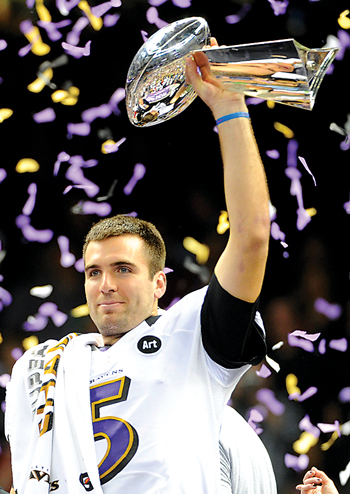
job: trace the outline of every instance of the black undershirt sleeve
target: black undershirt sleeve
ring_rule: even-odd
[[[261,362],[266,354],[266,344],[264,331],[255,320],[255,316],[258,306],[259,299],[254,303],[250,303],[239,299],[231,295],[222,288],[214,274],[210,282],[206,296],[204,300],[201,312],[201,317],[202,339],[204,347],[209,356],[217,363],[226,368],[238,368],[246,364],[256,365]]]

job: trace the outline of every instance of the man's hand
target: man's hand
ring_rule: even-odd
[[[213,76],[208,59],[205,53],[199,51],[188,57],[186,61],[186,82],[191,84],[196,92],[212,111],[215,118],[227,114],[229,107],[234,111],[246,111],[243,95],[230,91],[224,89],[219,80]],[[211,38],[211,46],[214,50],[218,44],[215,38]],[[199,68],[200,74],[198,72]]]

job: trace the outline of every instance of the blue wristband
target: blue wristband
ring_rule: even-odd
[[[231,120],[236,118],[240,118],[242,117],[246,118],[250,118],[250,116],[248,112],[235,112],[237,113],[232,113],[219,118],[219,119],[216,120],[216,124],[218,125],[226,121]]]

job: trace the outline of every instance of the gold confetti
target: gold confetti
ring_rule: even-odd
[[[321,450],[323,451],[327,451],[334,443],[339,436],[337,431],[334,431],[331,437],[327,442],[322,444],[321,446]]]
[[[225,211],[221,211],[221,214],[220,214],[218,223],[217,228],[217,233],[221,235],[222,234],[223,234],[229,229],[230,225],[228,219],[228,213]]]
[[[37,161],[33,159],[29,158],[23,158],[25,159],[21,159],[17,164],[15,170],[19,173],[23,173],[28,172],[33,173],[39,170],[40,167]]]
[[[89,5],[86,0],[83,0],[79,2],[78,6],[86,15],[92,27],[96,30],[100,30],[101,29],[103,25],[103,21],[102,19],[95,16],[91,13],[91,10]]]
[[[50,46],[44,43],[41,38],[40,32],[37,26],[33,26],[31,30],[29,32],[25,33],[25,36],[32,46],[31,50],[34,54],[39,56],[43,56],[49,53],[51,49]]]
[[[304,431],[301,435],[299,439],[293,443],[293,448],[296,453],[301,454],[307,454],[310,449],[318,443],[318,438],[315,437],[315,436],[308,432]]]
[[[294,133],[291,129],[284,125],[278,122],[275,122],[274,124],[274,128],[279,132],[283,133],[286,138],[290,139],[294,137]]]
[[[1,332],[0,335],[0,345],[3,341],[3,338]]]
[[[196,255],[196,259],[199,264],[205,264],[209,258],[210,250],[208,246],[204,244],[202,244],[193,238],[191,237],[186,237],[183,241],[183,245],[185,249],[192,253]]]
[[[267,100],[267,107],[271,109],[273,109],[275,106],[275,101],[271,100]]]
[[[294,374],[288,374],[286,378],[286,388],[289,395],[291,395],[295,393],[301,394],[301,390],[297,387],[298,379]]]
[[[39,344],[39,341],[37,336],[36,336],[33,335],[26,338],[22,341],[22,345],[25,351]]]
[[[53,72],[52,68],[47,68],[36,80],[27,86],[28,90],[35,93],[39,93],[52,78],[53,76]]]
[[[38,16],[41,21],[47,22],[51,22],[52,18],[49,11],[45,6],[44,4],[44,0],[36,0],[36,9]]]
[[[350,27],[350,19],[346,16],[348,16],[350,12],[349,10],[344,10],[340,15],[338,19],[338,23],[342,29],[349,29]]]
[[[111,139],[110,139],[106,141],[102,144],[101,148],[101,152],[104,154],[109,154],[109,151],[106,150],[106,146],[111,146],[117,144]]]
[[[313,208],[308,208],[305,210],[309,215],[311,217],[317,214],[317,210],[316,209],[312,207]]]
[[[5,120],[9,118],[13,115],[13,110],[12,110],[8,108],[4,108],[0,109],[0,123],[1,123]]]
[[[51,96],[53,102],[56,103],[60,103],[67,106],[71,106],[77,103],[79,95],[80,95],[80,91],[77,87],[73,86],[71,86],[67,91],[65,90],[58,90],[54,92]]]
[[[89,315],[89,311],[87,303],[82,305],[78,306],[71,310],[71,315],[76,318],[83,317]]]

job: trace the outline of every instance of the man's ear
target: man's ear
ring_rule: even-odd
[[[166,290],[167,284],[166,276],[164,272],[162,271],[158,271],[160,272],[157,272],[154,278],[155,286],[155,291],[154,293],[156,298],[159,299],[163,296]]]

